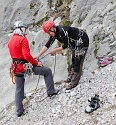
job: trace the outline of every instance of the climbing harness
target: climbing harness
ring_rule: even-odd
[[[18,69],[18,65],[21,65],[21,64],[24,65],[27,61],[25,59],[17,59],[17,58],[14,58],[12,59],[11,67],[10,67],[10,75],[12,79],[12,82],[14,84],[16,83],[15,75],[18,76],[22,75],[22,73],[25,73],[21,71]],[[16,73],[16,69],[19,73]],[[21,74],[20,73],[21,73]]]
[[[81,39],[82,35],[83,37],[84,31],[79,29],[79,33],[77,39],[78,40],[74,40],[75,44],[75,46],[69,48],[71,49],[71,50],[75,52],[75,57],[79,57],[81,55],[85,56],[83,55],[86,53],[86,49],[88,48],[84,47],[82,37]]]
[[[18,65],[22,64],[22,60],[20,60],[13,58],[12,61],[10,69],[10,75],[12,79],[12,83],[15,84],[16,84],[15,74],[16,68],[17,70],[17,65]]]
[[[86,51],[82,48],[83,49],[76,49],[75,52],[75,56],[79,57],[80,55],[84,55]]]
[[[78,40],[74,42],[76,42],[75,45],[76,45],[75,48],[75,56],[77,56],[84,55],[86,51],[85,50],[84,45],[83,47],[83,42],[81,37],[82,37],[84,33],[82,29],[81,31],[79,28],[79,34],[77,39]]]

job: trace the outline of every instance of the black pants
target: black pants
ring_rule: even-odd
[[[71,66],[74,70],[74,72],[80,73],[82,70],[83,63],[86,55],[87,50],[84,55],[81,55],[77,57],[75,57],[75,51],[72,51],[72,65]]]
[[[82,41],[83,43],[83,47],[86,48],[85,53],[84,55],[76,56],[75,55],[75,50],[72,50],[72,61],[71,68],[74,68],[74,72],[80,73],[82,70],[83,63],[85,58],[86,54],[89,44],[89,40],[88,36],[84,31],[83,36],[81,36]]]

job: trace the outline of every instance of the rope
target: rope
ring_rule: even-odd
[[[44,58],[49,55],[49,53],[40,58],[40,60]]]
[[[35,90],[36,92],[39,82],[40,78],[40,74],[37,82],[37,84]],[[34,93],[35,93],[35,92],[34,91]]]
[[[53,78],[54,78],[56,65],[56,53],[55,56],[54,67]]]

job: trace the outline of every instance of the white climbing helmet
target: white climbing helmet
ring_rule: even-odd
[[[27,35],[27,31],[28,25],[25,23],[21,21],[17,21],[14,23],[14,27],[15,31],[14,29],[14,34],[22,35],[23,36]]]
[[[28,28],[28,25],[25,23],[21,21],[17,21],[14,23],[14,27],[15,29],[18,28],[23,28],[21,27],[25,28]]]

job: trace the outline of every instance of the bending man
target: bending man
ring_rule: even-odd
[[[89,44],[89,39],[87,34],[82,30],[74,27],[66,26],[55,26],[54,22],[51,20],[49,20],[45,22],[42,27],[45,33],[47,33],[50,37],[48,41],[39,53],[37,57],[35,58],[39,58],[42,54],[46,52],[51,45],[52,45],[55,40],[55,39],[64,44],[60,47],[56,48],[51,51],[50,52],[51,55],[53,55],[57,52],[63,50],[67,48],[70,48],[72,52],[72,58],[71,71],[66,81],[64,82],[72,82],[66,87],[67,91],[69,89],[71,89],[77,86],[81,76],[83,63],[85,57]]]

